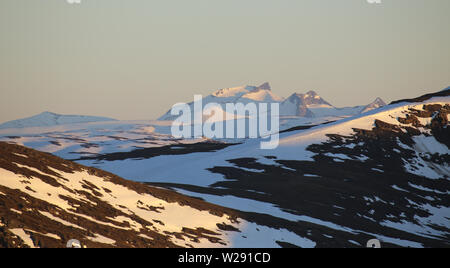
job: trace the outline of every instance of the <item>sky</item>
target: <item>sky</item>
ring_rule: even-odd
[[[244,85],[257,85],[269,81],[275,94],[286,97],[293,93],[313,90],[337,107],[361,105],[371,103],[377,96],[389,101],[438,91],[450,86],[450,0],[382,0],[382,4],[371,4],[366,0],[124,0],[81,0],[81,4],[70,4],[65,0],[0,0],[0,122],[31,116],[46,111],[58,113],[106,116],[124,120],[148,120],[157,118],[166,112],[175,102],[192,102],[194,94],[207,95],[218,89]]]

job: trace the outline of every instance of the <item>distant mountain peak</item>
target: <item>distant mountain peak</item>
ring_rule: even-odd
[[[276,95],[272,92],[270,84],[267,82],[259,86],[260,87],[255,87],[253,90],[246,94],[242,96],[242,98],[260,102],[264,101],[267,102],[280,102],[284,99]]]
[[[115,119],[104,117],[91,116],[75,115],[63,115],[54,113],[52,112],[46,111],[31,117],[15,120],[0,124],[0,129],[17,128],[40,127],[49,127],[53,126],[71,124],[84,123],[97,122],[116,121]]]
[[[307,92],[306,95],[307,96],[318,96],[318,94],[313,90],[311,90]]]
[[[218,104],[223,106],[227,103],[240,103],[257,102],[274,103],[281,102],[285,99],[279,96],[278,96],[272,92],[271,87],[269,82],[265,82],[259,86],[254,86],[250,85],[234,87],[230,88],[225,88],[217,90],[213,93],[203,98],[203,105],[213,103]],[[177,119],[172,115],[170,110],[157,119],[163,121],[169,121]],[[192,101],[189,105],[193,105]]]
[[[310,106],[321,105],[333,107],[331,104],[326,101],[319,95],[315,91],[311,90],[305,94],[301,94],[297,93],[293,95],[295,95],[299,98],[302,99],[303,105]]]
[[[48,111],[44,111],[46,112],[43,112],[35,116],[36,117],[57,117],[64,116],[62,115]]]
[[[368,106],[376,106],[380,107],[385,106],[387,105],[383,99],[379,97],[377,97],[373,102],[367,105]]]
[[[266,82],[264,83],[258,87],[258,89],[263,90],[271,90],[271,86],[270,86],[269,82]]]
[[[297,93],[293,93],[292,95],[287,98],[287,100],[295,100],[303,98],[303,94]]]
[[[254,92],[265,91],[271,91],[271,87],[269,83],[265,82],[259,86],[251,86],[251,85],[228,88],[219,89],[212,94],[212,96],[219,97],[239,97],[245,94]]]
[[[384,101],[384,100],[379,97],[377,97],[373,102],[364,107],[361,111],[361,113],[364,113],[378,108],[383,107],[387,105]]]
[[[40,115],[59,115],[57,114],[49,111],[45,111],[39,114]]]
[[[334,109],[334,107],[319,96],[316,92],[311,90],[304,94],[302,93],[295,93],[293,94],[281,104],[281,110],[280,115],[293,115],[303,117],[315,117],[314,112],[310,109],[317,109],[317,108],[321,109],[325,108],[326,109]]]
[[[250,91],[251,92],[268,91],[271,91],[271,87],[269,83],[267,82],[264,83],[259,86],[249,86],[247,87]]]
[[[242,86],[238,87],[226,88],[220,89],[218,90],[213,93],[212,96],[217,97],[224,98],[235,97],[239,97],[249,92],[253,89],[253,87],[247,86]]]

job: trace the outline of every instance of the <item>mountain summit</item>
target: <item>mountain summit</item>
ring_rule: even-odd
[[[251,85],[228,88],[220,89],[202,99],[203,106],[210,104],[215,103],[222,107],[223,110],[226,103],[242,103],[246,104],[251,102],[262,103],[260,102],[271,103],[278,103],[284,100],[283,98],[276,95],[272,92],[270,84],[267,81],[259,86],[251,86]],[[175,120],[175,116],[171,115],[171,111],[170,110],[165,114],[158,120],[166,121]],[[187,105],[191,106],[191,110],[193,111],[193,102],[191,102]]]
[[[378,97],[375,101],[365,107],[361,112],[362,113],[364,113],[378,108],[383,107],[387,105],[382,99]]]
[[[314,91],[309,91],[305,94],[299,93],[295,93],[281,103],[280,110],[280,115],[285,116],[310,117],[346,117],[356,115],[385,106],[386,104],[381,98],[377,98],[375,101],[368,105],[364,106],[337,108],[325,100]]]
[[[257,88],[260,90],[271,90],[271,86],[270,86],[269,82],[266,82],[264,83]]]
[[[254,87],[254,89],[250,92],[242,96],[243,99],[245,99],[257,102],[270,102],[268,103],[275,102],[279,102],[283,100],[284,99],[276,95],[272,92],[270,84],[267,82],[265,83],[264,83],[258,87]],[[244,101],[247,102],[249,101]]]
[[[211,96],[213,96],[219,98],[231,98],[229,97],[239,98],[246,94],[254,92],[265,91],[271,91],[271,87],[269,83],[267,82],[259,86],[249,86],[251,85],[228,88],[220,89],[214,92]]]
[[[305,96],[304,94],[294,93],[289,98],[282,102],[282,103],[280,107],[280,115],[285,116],[291,116],[310,117],[314,117],[313,113],[309,110],[305,102]]]
[[[332,107],[333,107],[331,104],[326,101],[314,91],[309,91],[305,94],[298,94],[298,96],[302,98],[303,104],[309,107],[315,106]]]

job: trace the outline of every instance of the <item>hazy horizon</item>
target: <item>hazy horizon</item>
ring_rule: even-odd
[[[380,97],[387,102],[438,91],[450,86],[450,15],[450,0],[382,0],[382,4],[370,4],[365,0],[338,1],[334,0],[230,0],[226,1],[192,0],[153,1],[147,0],[82,0],[81,4],[69,4],[64,0],[2,0],[0,4],[0,123],[31,116],[47,111],[63,114],[91,115],[131,120],[155,119],[162,115],[176,102],[191,102],[194,94],[207,95],[218,89],[246,85],[257,85],[269,81],[276,95],[287,97],[295,92],[304,93],[312,89],[336,107],[365,105]]]

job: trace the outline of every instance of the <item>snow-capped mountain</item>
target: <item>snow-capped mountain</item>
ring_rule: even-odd
[[[245,86],[241,87],[227,88],[218,90],[211,95],[218,98],[232,98],[235,100],[248,93],[255,88],[252,87],[250,86]]]
[[[98,122],[115,121],[115,119],[108,118],[104,117],[86,116],[76,115],[62,115],[49,112],[43,112],[41,114],[27,118],[11,121],[4,123],[0,125],[0,129],[17,128],[39,127],[46,126],[53,126],[71,124],[83,123],[94,122]]]
[[[107,172],[87,167],[21,146],[0,142],[0,247],[42,247],[46,248],[65,247],[70,240],[77,239],[83,247],[157,247],[161,248],[172,247],[243,247],[251,244],[261,247],[269,247],[282,246],[283,242],[300,243],[304,242],[288,231],[255,224],[244,219],[245,214],[208,203],[167,190],[156,188],[125,180]]]
[[[316,116],[311,109],[334,109],[334,107],[323,99],[314,91],[310,91],[305,94],[295,93],[287,99],[281,103],[280,110],[280,115],[285,116],[313,117]]]
[[[280,104],[280,116],[287,116],[310,117],[312,118],[327,117],[345,117],[352,116],[385,106],[386,105],[382,99],[378,98],[371,104],[364,106],[347,107],[343,108],[337,108],[325,100],[314,91],[310,91],[305,94],[295,93]]]
[[[311,108],[316,107],[327,107],[325,108],[333,107],[331,104],[326,101],[321,97],[314,91],[310,91],[305,94],[296,94],[302,101],[301,100],[301,104],[306,105],[306,106]]]
[[[298,128],[280,133],[280,146],[273,150],[260,150],[260,139],[250,140],[238,145],[231,145],[215,151],[203,152],[193,151],[175,155],[158,155],[151,151],[138,150],[128,153],[104,155],[81,161],[85,165],[99,167],[131,180],[146,182],[152,185],[174,189],[183,194],[201,198],[209,202],[251,214],[254,222],[284,229],[296,234],[298,239],[307,239],[308,243],[292,243],[284,244],[311,247],[365,247],[367,241],[374,238],[379,239],[384,247],[449,247],[450,227],[450,165],[450,130],[449,126],[450,104],[450,90],[401,101],[368,112],[327,124],[311,127]]]
[[[271,87],[269,83],[265,83],[260,86],[255,88],[241,97],[241,99],[246,100],[257,102],[265,102],[270,103],[275,102],[279,102],[283,100],[284,99],[276,95],[272,92]]]
[[[269,83],[265,83],[259,86],[246,86],[222,89],[218,90],[212,94],[205,97],[202,100],[203,107],[209,104],[215,103],[219,104],[213,109],[220,109],[225,115],[225,103],[242,103],[246,104],[250,102],[259,103],[263,102],[266,103],[270,103],[279,102],[284,99],[276,95],[272,92],[271,87]],[[159,118],[159,120],[164,121],[168,121],[175,120],[178,116],[171,115],[170,109],[166,114]],[[187,103],[191,107],[191,111],[194,111],[194,102]]]
[[[383,107],[387,105],[381,98],[377,98],[376,100],[362,109],[360,113],[362,113],[369,112],[369,111]]]
[[[355,115],[369,111],[386,105],[382,99],[378,97],[372,104],[352,107],[337,108],[325,100],[314,91],[310,91],[305,94],[297,93],[292,94],[289,98],[285,99],[274,94],[269,83],[265,83],[260,86],[244,86],[231,88],[221,89],[202,99],[203,107],[212,103],[218,103],[216,107],[208,107],[213,110],[220,110],[221,114],[225,114],[225,103],[241,103],[246,104],[251,102],[256,103],[280,103],[280,115],[286,120],[294,121],[299,118],[327,118],[331,121],[341,118]],[[174,120],[179,116],[173,116],[170,111],[158,119],[164,121],[170,121]],[[292,125],[290,121],[282,124],[281,129],[287,129]],[[225,118],[215,118],[211,121],[223,121]],[[193,101],[189,105],[192,112],[194,106]],[[246,115],[237,115],[237,119],[244,117]],[[204,116],[204,121],[211,118]]]
[[[314,117],[314,115],[307,107],[303,102],[303,96],[304,95],[296,93],[292,95],[281,104],[280,109],[280,115],[283,116],[290,116],[309,117]]]

